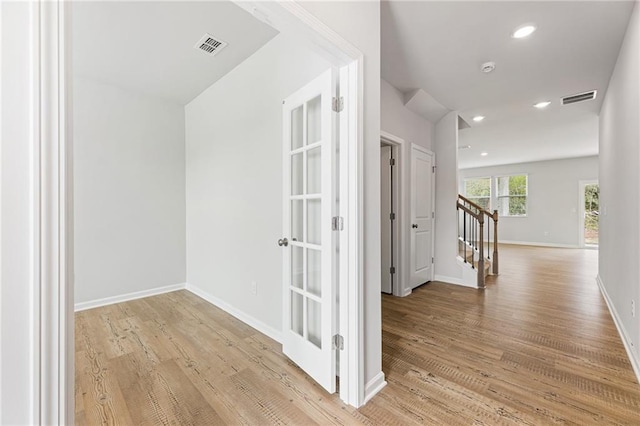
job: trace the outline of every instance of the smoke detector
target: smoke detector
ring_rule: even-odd
[[[481,65],[481,71],[484,73],[488,73],[492,72],[495,68],[495,62],[486,62]]]
[[[193,46],[193,47],[211,56],[214,56],[227,46],[227,43],[207,33]]]

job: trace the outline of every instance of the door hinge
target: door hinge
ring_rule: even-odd
[[[435,219],[435,212],[432,212],[432,219]]]
[[[390,220],[393,220],[391,221],[395,220],[396,216],[395,213],[390,213]]]
[[[344,224],[343,217],[337,216],[333,217],[332,218],[332,230],[335,231],[342,231],[344,228]]]
[[[435,173],[436,168],[435,164],[433,167],[432,165],[432,173]]]
[[[432,265],[434,262],[434,257],[432,257]]]
[[[334,112],[342,112],[344,108],[344,99],[341,95],[341,97],[333,97],[332,102],[332,108]]]
[[[390,158],[390,166],[395,166],[395,160],[394,158]]]
[[[391,275],[395,274],[396,270],[395,267],[391,266],[393,267],[390,267],[390,274],[393,274]]]
[[[339,335],[340,334],[335,334],[333,337],[333,349],[342,350],[344,349],[344,341],[343,336]]]

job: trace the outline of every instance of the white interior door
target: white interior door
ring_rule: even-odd
[[[333,346],[336,307],[335,302],[334,261],[337,240],[332,229],[332,218],[336,203],[334,172],[335,168],[335,114],[332,108],[332,101],[335,94],[336,78],[334,70],[328,70],[286,99],[283,104],[283,122],[284,206],[283,239],[278,242],[284,248],[284,287],[283,352],[328,391],[334,394],[336,386],[336,355]]]
[[[433,154],[414,145],[411,151],[411,188],[410,209],[411,221],[410,244],[410,287],[414,288],[433,279],[433,233],[434,201],[434,161]]]
[[[392,294],[393,284],[393,275],[391,271],[393,264],[393,252],[392,223],[391,219],[392,207],[392,193],[391,170],[392,149],[391,146],[382,146],[381,149],[381,234],[381,291],[388,294]]]

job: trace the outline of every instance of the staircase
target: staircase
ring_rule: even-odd
[[[477,288],[485,288],[485,278],[490,274],[498,275],[498,213],[496,209],[491,213],[462,195],[458,195],[457,205],[458,217],[458,257],[465,267],[473,271],[477,279]]]

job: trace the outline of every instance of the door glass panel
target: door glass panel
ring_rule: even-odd
[[[303,307],[303,296],[291,290],[291,330],[303,337],[303,320],[304,316]]]
[[[313,244],[321,244],[321,204],[320,199],[309,199],[307,206],[307,242]]]
[[[303,248],[295,246],[291,246],[292,253],[291,266],[291,286],[302,289],[303,287],[304,268],[303,261]]]
[[[291,156],[291,195],[299,195],[303,193],[303,153],[299,153]]]
[[[307,194],[317,194],[321,192],[321,148],[317,147],[308,151],[307,156]]]
[[[308,334],[308,340],[316,346],[322,350],[321,327],[321,305],[317,302],[311,299],[307,299],[307,310],[308,316],[307,320]]]
[[[315,295],[321,298],[321,253],[319,250],[309,249],[308,248],[307,253],[308,258],[307,259],[307,289],[310,293]]]
[[[291,200],[291,240],[294,241],[303,242],[303,200]]]
[[[312,100],[307,103],[307,144],[311,144],[317,142],[321,140],[321,95]]]
[[[303,106],[300,106],[291,112],[291,150],[294,150],[303,146]]]

